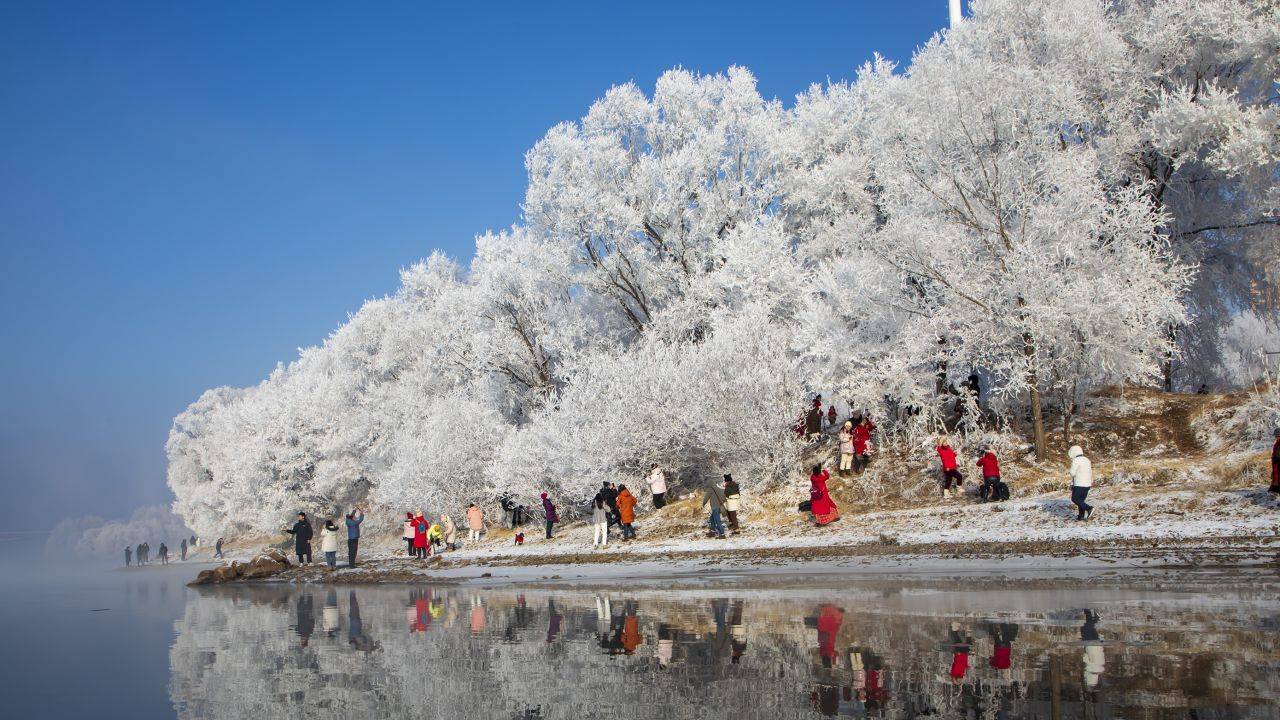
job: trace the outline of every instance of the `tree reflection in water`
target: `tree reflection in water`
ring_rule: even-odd
[[[494,590],[422,587],[341,589],[245,587],[212,589],[193,596],[177,626],[171,654],[171,698],[180,717],[319,716],[512,718],[855,717],[1161,717],[1274,718],[1280,694],[1280,632],[1266,594],[1149,593],[1067,592],[1012,594],[1000,603],[991,592],[898,588],[820,591]],[[316,595],[323,597],[317,634]]]

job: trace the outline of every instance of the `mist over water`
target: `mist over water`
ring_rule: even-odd
[[[1000,586],[991,583],[861,578],[735,579],[679,589],[622,579],[608,587],[252,586],[185,587],[198,564],[126,570],[81,561],[53,562],[41,552],[44,537],[0,539],[5,571],[0,584],[11,649],[2,656],[7,716],[51,718],[436,717],[502,718],[891,717],[1277,718],[1280,701],[1280,626],[1274,574],[1233,572],[1207,580],[1172,574],[1149,576],[1134,584],[1042,581]]]

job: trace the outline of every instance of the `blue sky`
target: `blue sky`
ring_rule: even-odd
[[[122,516],[138,505],[167,501],[163,447],[172,418],[209,386],[254,384],[302,346],[318,343],[368,298],[394,291],[398,269],[438,249],[466,260],[476,233],[517,222],[524,184],[523,153],[554,123],[579,117],[611,85],[633,80],[648,92],[659,73],[676,65],[708,73],[743,64],[757,75],[763,95],[788,101],[812,82],[849,78],[875,50],[903,64],[947,19],[946,0],[807,2],[653,2],[639,3],[566,2],[456,3],[41,2],[0,4],[0,300],[6,313],[0,331],[0,497],[9,529],[42,528],[70,515]]]

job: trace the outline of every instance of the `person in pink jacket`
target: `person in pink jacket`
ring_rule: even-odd
[[[483,510],[473,503],[469,505],[466,512],[466,516],[469,532],[469,541],[476,542],[480,541],[481,534],[484,528],[484,517]]]

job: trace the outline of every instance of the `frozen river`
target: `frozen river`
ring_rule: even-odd
[[[39,544],[9,542],[2,591],[9,650],[3,654],[4,718],[89,718],[806,718],[811,717],[1280,718],[1280,606],[1275,573],[1257,571],[1204,578],[1171,573],[1100,585],[1067,580],[1006,583],[831,577],[750,579],[682,587],[481,586],[235,587],[187,589],[194,565],[118,572],[86,567],[36,570],[23,561]]]

